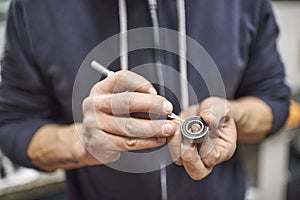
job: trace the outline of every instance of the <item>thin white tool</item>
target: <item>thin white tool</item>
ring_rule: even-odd
[[[107,77],[113,74],[114,74],[114,72],[109,70],[104,66],[98,62],[94,60],[91,63],[91,67],[95,70],[104,75]],[[182,122],[183,120],[183,119],[179,117],[179,116],[174,113],[172,113],[167,116],[170,118],[175,119]]]
[[[183,119],[174,113],[172,113],[167,116],[170,118],[175,119],[182,122],[185,121]]]
[[[91,67],[95,70],[102,74],[103,75],[105,75],[107,77],[113,74],[114,74],[114,72],[109,70],[104,66],[98,62],[94,60],[91,62]]]

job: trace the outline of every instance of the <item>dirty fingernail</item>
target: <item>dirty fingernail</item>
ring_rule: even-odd
[[[163,106],[164,111],[168,113],[171,113],[173,109],[173,108],[172,104],[168,101],[164,101]]]

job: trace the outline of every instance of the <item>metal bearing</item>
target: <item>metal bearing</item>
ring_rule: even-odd
[[[183,136],[188,139],[191,140],[192,140],[193,143],[201,143],[208,132],[209,130],[208,126],[202,118],[198,116],[194,116],[186,119],[184,121],[181,126],[181,131]],[[192,131],[192,126],[194,125],[197,124],[200,126],[200,130],[194,131]]]

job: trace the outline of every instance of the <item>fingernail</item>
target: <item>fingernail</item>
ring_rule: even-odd
[[[168,122],[164,124],[164,131],[167,136],[170,136],[173,132],[173,124],[172,124]]]
[[[149,89],[149,93],[155,95],[157,95],[157,91],[152,87]]]
[[[164,101],[163,106],[164,111],[167,113],[171,113],[173,109],[173,108],[172,104],[168,101]]]

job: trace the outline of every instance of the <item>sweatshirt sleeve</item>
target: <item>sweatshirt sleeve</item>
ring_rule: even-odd
[[[23,166],[30,167],[34,167],[27,156],[27,148],[30,141],[37,129],[46,124],[54,123],[51,111],[56,109],[50,94],[49,89],[43,80],[41,73],[35,63],[34,59],[29,31],[26,25],[26,14],[22,8],[22,1],[13,0],[8,11],[5,46],[3,52],[1,63],[1,76],[2,78],[0,88],[0,146],[3,152],[13,161]]]
[[[279,31],[269,0],[262,0],[257,14],[258,18],[253,35],[252,43],[250,49],[247,68],[244,74],[240,85],[237,91],[237,98],[244,96],[254,96],[260,98],[268,104],[272,110],[273,116],[273,125],[270,134],[274,133],[282,127],[288,115],[290,92],[289,88],[285,85],[285,76],[284,67],[277,50],[276,42],[279,32]]]

